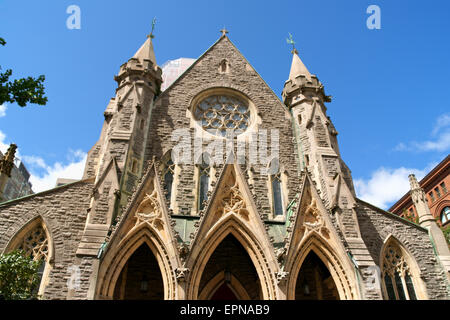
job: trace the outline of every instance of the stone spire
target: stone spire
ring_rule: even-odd
[[[147,36],[147,39],[137,52],[135,54],[133,57],[138,59],[142,62],[145,60],[150,60],[153,64],[155,67],[157,64],[152,41],[153,35],[151,34]]]
[[[446,271],[447,277],[450,281],[450,251],[447,244],[445,237],[441,229],[440,229],[431,213],[426,200],[424,190],[420,186],[414,174],[410,174],[409,177],[411,192],[410,190],[412,200],[419,218],[419,224],[429,230],[429,234],[433,240],[435,250],[438,257],[444,267]]]
[[[310,73],[298,55],[298,51],[294,48],[292,52],[293,53],[293,57],[291,67],[289,78],[289,80],[295,81],[295,79],[299,76],[304,76],[307,80],[311,82],[311,75]]]
[[[419,223],[421,226],[428,227],[434,222],[434,218],[431,213],[428,206],[424,191],[420,186],[414,174],[409,174],[410,189],[411,197],[415,207],[416,207],[416,211],[419,217]]]

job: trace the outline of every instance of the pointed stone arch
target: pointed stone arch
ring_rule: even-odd
[[[134,252],[143,244],[147,245],[156,259],[162,276],[164,288],[164,299],[176,299],[178,295],[178,287],[175,274],[175,270],[181,265],[178,254],[177,243],[173,233],[172,224],[164,198],[160,181],[156,169],[159,164],[150,163],[148,170],[144,175],[135,193],[131,198],[126,209],[113,232],[110,241],[100,264],[97,288],[97,298],[112,299],[117,281],[121,271]]]
[[[11,239],[3,252],[6,253],[19,249],[23,251],[32,258],[37,261],[41,260],[44,264],[42,265],[40,270],[41,274],[41,279],[38,291],[38,295],[43,295],[49,280],[49,275],[53,267],[55,252],[52,235],[44,218],[42,215],[38,215],[31,219],[22,226]]]
[[[323,264],[327,267],[338,290],[339,298],[343,300],[352,299],[358,299],[358,292],[357,281],[354,269],[334,225],[331,220],[329,214],[317,192],[312,181],[307,173],[303,173],[301,177],[302,181],[302,190],[297,208],[289,219],[288,232],[286,245],[281,256],[281,260],[283,264],[283,271],[288,273],[285,290],[287,299],[295,299],[295,290],[299,272],[305,259],[311,250],[317,255]]]
[[[405,299],[411,300],[412,299],[427,300],[428,298],[426,287],[421,277],[420,267],[414,257],[402,242],[398,238],[391,234],[389,234],[384,241],[380,251],[379,259],[381,287],[384,299],[390,299],[388,294],[387,285],[385,281],[385,276],[388,271],[387,269],[392,269],[393,272],[398,271],[399,273],[403,291],[404,291]],[[412,285],[414,297],[412,296],[406,283],[406,275],[408,275]],[[394,295],[396,295],[398,300],[397,285],[393,282]],[[392,254],[388,252],[392,250]],[[396,255],[400,255],[397,258]]]
[[[211,300],[211,299],[225,282],[227,277],[226,272],[221,271],[208,282],[199,295],[198,299],[201,300]],[[234,275],[230,275],[229,284],[226,284],[237,298],[240,300],[251,300],[250,297],[244,287],[239,280]]]
[[[190,271],[186,292],[186,299],[199,299],[199,286],[205,266],[220,243],[230,234],[237,239],[246,251],[256,270],[261,285],[262,299],[278,299],[275,275],[279,268],[263,222],[258,214],[247,186],[239,167],[233,164],[229,164],[224,167],[210,200],[206,207],[205,212],[197,224],[197,229],[193,235],[193,239],[190,245],[191,250],[186,259],[186,266]]]
[[[295,299],[295,293],[297,281],[299,277],[299,273],[304,262],[310,252],[314,252],[321,261],[326,267],[330,273],[338,292],[339,299],[344,300],[355,299],[355,290],[353,287],[355,283],[350,281],[348,273],[344,268],[342,263],[337,255],[334,251],[315,230],[303,243],[300,249],[295,256],[289,273],[290,275],[287,285],[287,299],[291,300]]]
[[[108,299],[112,299],[114,295],[114,291],[116,287],[119,276],[127,262],[130,258],[141,245],[146,244],[152,252],[157,261],[162,276],[164,289],[164,300],[176,299],[176,282],[174,270],[165,247],[164,243],[154,229],[147,224],[142,224],[135,231],[120,242],[119,247],[115,256],[110,263],[109,267],[99,275],[103,278],[99,287],[98,298]],[[105,256],[105,262],[107,262],[107,257]]]
[[[230,234],[236,238],[245,249],[256,270],[261,286],[262,298],[266,300],[271,299],[276,299],[276,292],[274,274],[270,267],[270,261],[267,261],[266,254],[264,249],[251,230],[249,230],[242,220],[230,212],[220,224],[214,227],[208,237],[204,239],[193,249],[192,254],[188,261],[188,268],[192,270],[187,293],[187,299],[198,299],[200,293],[198,292],[199,284],[203,274],[204,269],[210,258],[222,241]]]

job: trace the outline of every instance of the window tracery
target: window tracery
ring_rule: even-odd
[[[233,96],[227,95],[213,95],[204,99],[199,103],[196,106],[194,110],[194,117],[200,124],[202,128],[218,136],[225,137],[227,130],[234,130],[236,134],[240,134],[248,128],[250,124],[250,110],[247,103]]]
[[[399,246],[394,243],[390,243],[384,251],[383,262],[383,270],[382,279],[383,279],[388,299],[393,300],[417,300],[409,266],[403,253]]]
[[[38,225],[27,233],[26,233],[17,249],[24,251],[26,255],[32,257],[36,262],[41,260],[46,261],[48,258],[48,240],[45,231],[41,225]]]

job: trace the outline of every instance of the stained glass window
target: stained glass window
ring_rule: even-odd
[[[200,122],[201,126],[207,131],[220,136],[225,136],[227,130],[234,130],[236,135],[244,131],[248,128],[250,120],[250,111],[247,103],[243,102],[242,100],[235,97],[223,95],[214,95],[208,97],[200,102],[196,107],[194,111],[194,116],[196,120]]]
[[[209,159],[206,154],[202,154],[202,161],[200,165],[198,166],[199,170],[199,182],[198,207],[200,211],[204,208],[204,201],[207,200],[207,193],[209,189],[210,172]]]
[[[410,300],[417,300],[415,293],[414,287],[412,281],[412,280],[409,274],[406,274],[405,276],[405,280]]]
[[[406,300],[405,294],[404,293],[403,286],[401,278],[399,274],[399,272],[395,272],[395,277],[394,275],[397,291],[399,300]]]
[[[32,290],[35,293],[37,293],[39,289],[39,283],[41,282],[46,264],[48,260],[49,250],[48,245],[48,241],[46,233],[44,229],[41,224],[39,224],[26,233],[21,240],[17,248],[18,249],[24,252],[27,256],[31,257],[35,261],[40,261],[38,272],[38,286]]]
[[[382,280],[383,278],[388,300],[404,300],[408,299],[413,300],[417,300],[415,293],[413,281],[410,269],[406,261],[404,254],[398,245],[394,243],[390,243],[384,251],[383,267],[382,274],[383,272]],[[408,297],[406,294],[407,291]]]
[[[170,158],[165,164],[164,166],[163,175],[163,183],[165,191],[167,191],[166,198],[170,205],[170,203],[172,193],[173,183],[174,177],[175,165]]]
[[[283,215],[284,212],[283,207],[282,183],[281,178],[281,174],[278,165],[278,159],[273,159],[270,164],[270,169],[269,167],[270,172],[277,172],[270,176],[271,185],[272,193],[273,208],[273,212],[275,216]]]
[[[384,280],[389,300],[395,300],[396,298],[394,289],[392,283],[392,279],[389,274],[386,273],[384,277]]]

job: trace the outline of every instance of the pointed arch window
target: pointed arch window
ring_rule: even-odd
[[[391,242],[386,247],[383,254],[382,273],[382,277],[384,284],[385,294],[389,300],[416,300],[416,294],[413,282],[413,276],[404,254],[400,247],[395,243]]]
[[[10,250],[18,250],[23,251],[25,255],[36,261],[40,261],[40,265],[38,271],[38,286],[34,289],[37,294],[42,294],[44,289],[43,282],[45,275],[48,274],[47,267],[50,261],[49,240],[45,229],[39,218],[21,231],[13,240],[10,245]]]
[[[170,157],[169,157],[164,164],[162,174],[163,185],[164,189],[166,192],[166,199],[169,203],[169,207],[170,205],[173,192],[174,183],[175,165]]]
[[[284,213],[283,192],[282,188],[282,184],[281,171],[279,167],[279,162],[278,158],[274,158],[270,163],[269,168],[269,178],[271,190],[272,206],[272,211],[274,216],[282,216]]]
[[[199,173],[198,180],[198,208],[199,210],[203,210],[204,206],[204,201],[208,200],[207,199],[207,193],[209,189],[210,181],[210,159],[208,154],[204,153],[203,153],[201,157],[201,162],[198,166]]]

